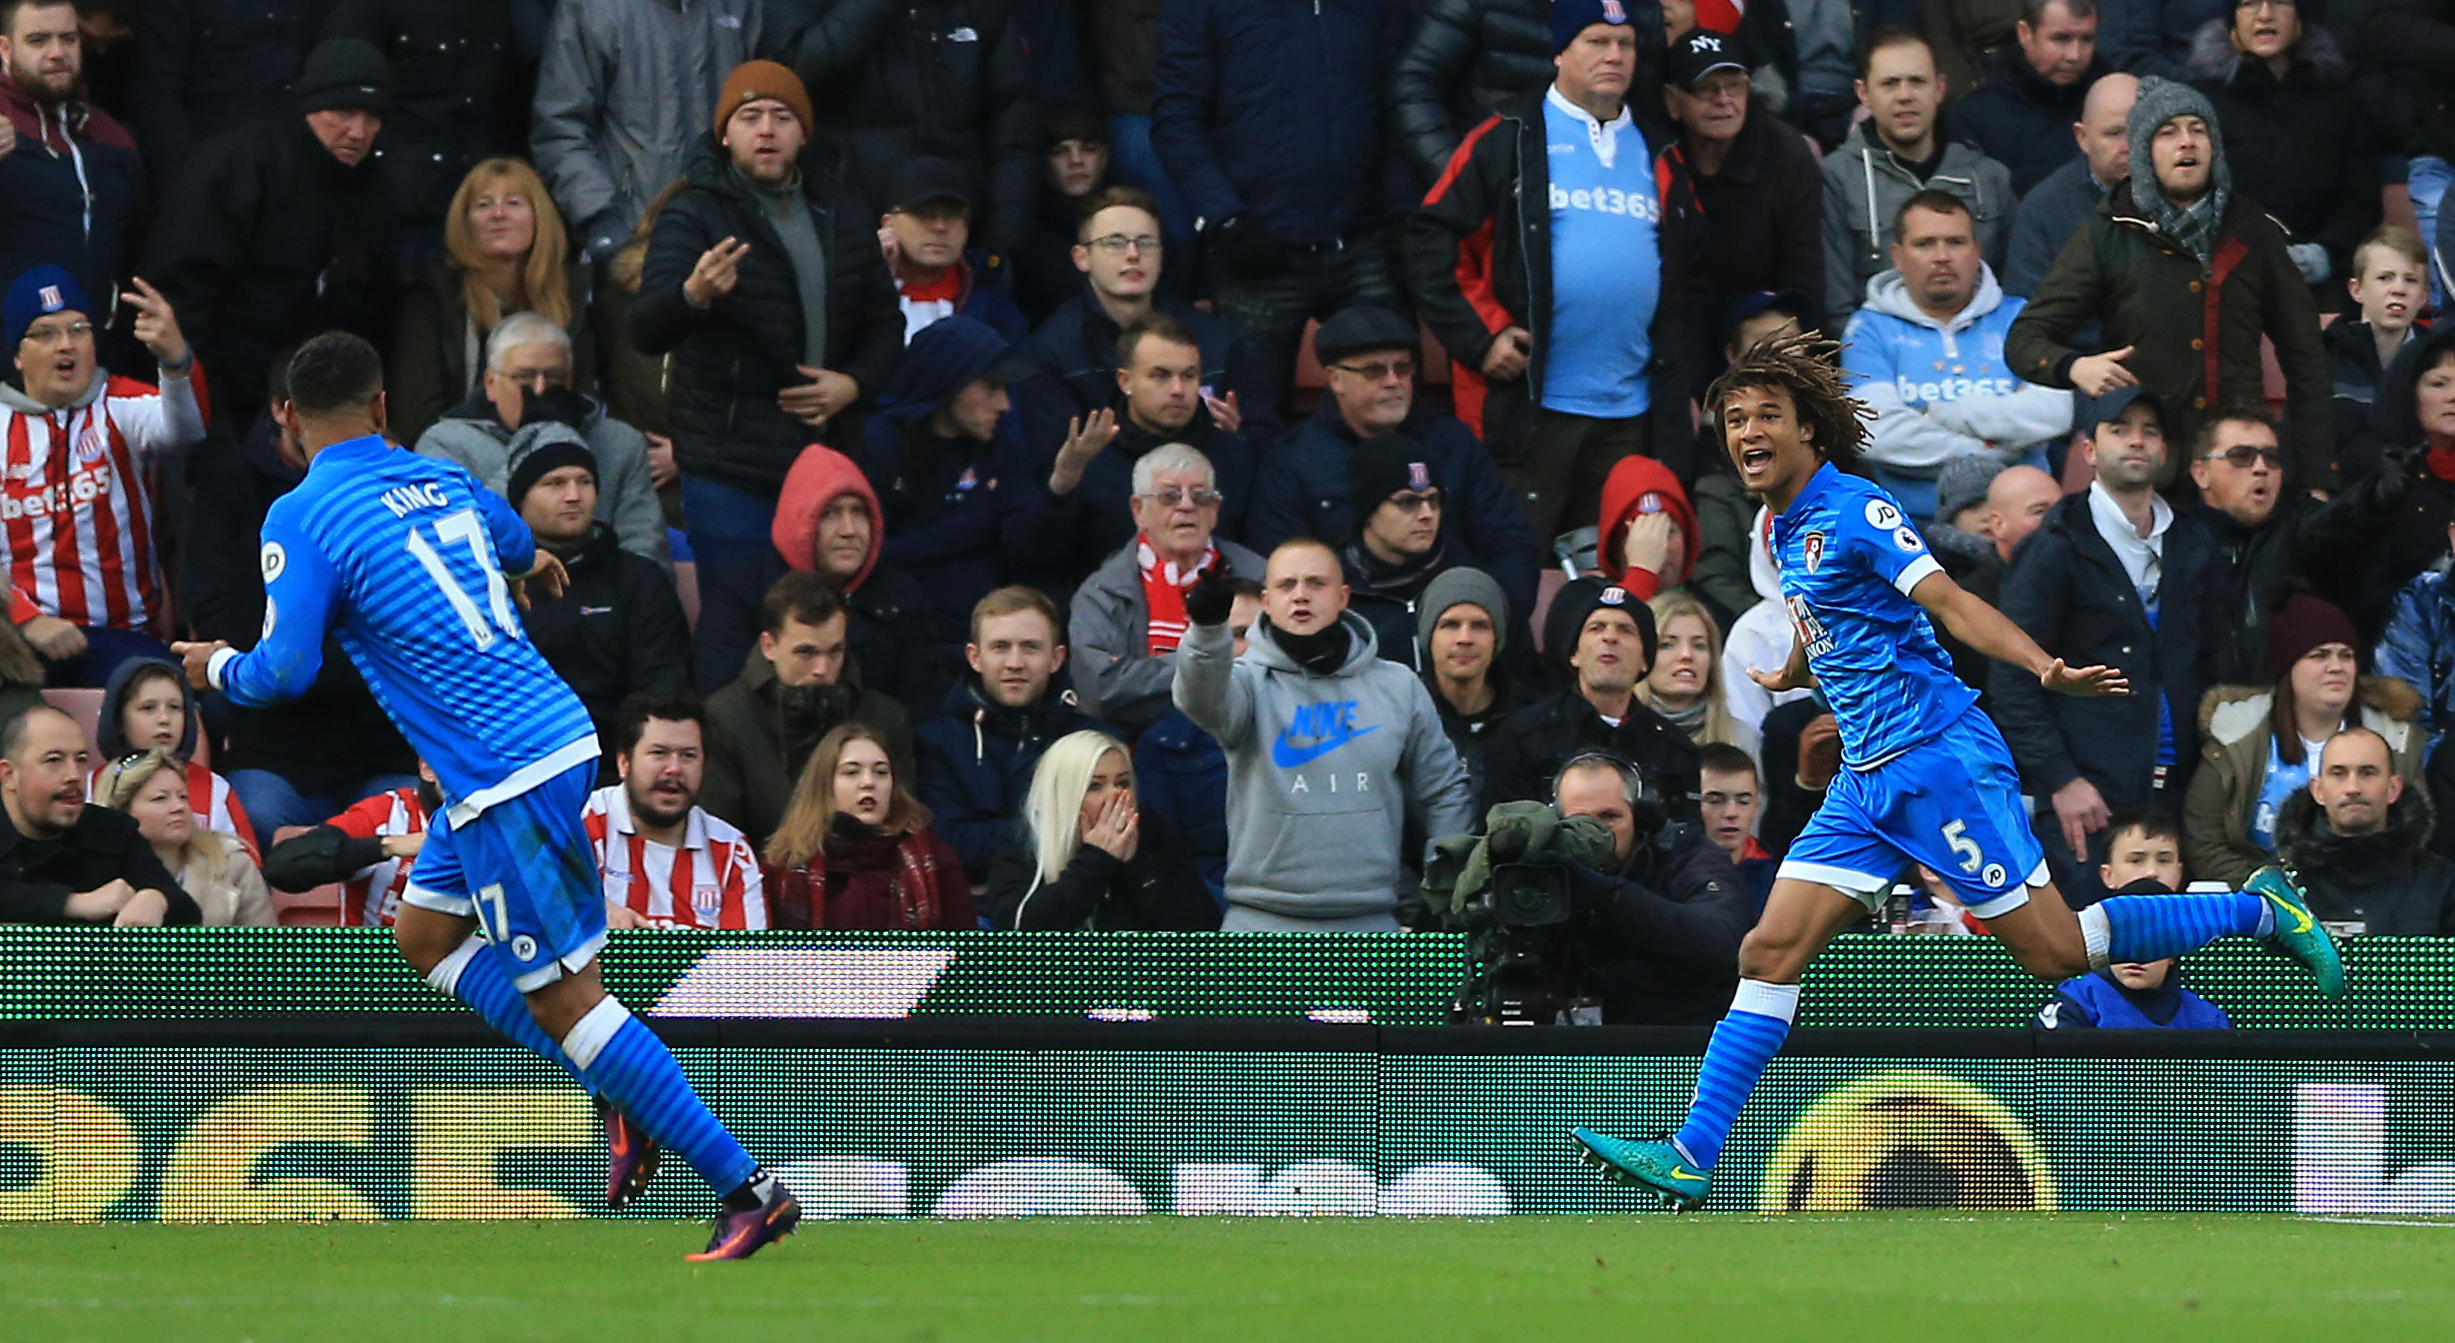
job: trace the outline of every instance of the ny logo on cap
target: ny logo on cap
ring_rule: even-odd
[[[1408,467],[1408,489],[1415,492],[1424,492],[1433,488],[1430,478],[1427,464],[1422,462],[1409,462]]]
[[[1623,24],[1628,21],[1625,7],[1620,0],[1602,0],[1603,21],[1612,24]]]
[[[1719,53],[1723,50],[1720,37],[1699,31],[1691,36],[1690,42],[1695,50]]]
[[[39,299],[42,309],[46,312],[55,312],[60,310],[66,305],[60,289],[57,285],[43,286],[39,292]]]

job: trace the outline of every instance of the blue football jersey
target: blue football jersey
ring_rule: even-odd
[[[1906,594],[1940,567],[1896,501],[1880,488],[1825,463],[1787,509],[1772,520],[1772,549],[1789,613],[1839,728],[1843,763],[1855,769],[1869,769],[1945,732],[1975,704],[1978,693],[1957,678],[1924,610]]]
[[[252,652],[216,654],[212,679],[239,706],[262,707],[302,695],[318,677],[328,632],[338,640],[393,723],[433,768],[457,823],[599,754],[584,705],[530,643],[502,572],[505,554],[524,567],[536,548],[531,532],[506,502],[457,464],[419,456],[369,436],[327,447],[316,455],[303,482],[271,506],[263,528],[260,559],[267,595],[265,628]]]

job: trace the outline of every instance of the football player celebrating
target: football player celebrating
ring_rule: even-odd
[[[2070,667],[2048,655],[2015,624],[1946,576],[1900,508],[1881,488],[1839,470],[1864,443],[1867,408],[1847,395],[1826,340],[1794,335],[1752,347],[1715,382],[1706,398],[1742,484],[1772,509],[1772,550],[1798,639],[1786,668],[1748,673],[1772,692],[1819,684],[1840,726],[1844,769],[1784,858],[1763,916],[1742,944],[1735,1001],[1710,1038],[1686,1120],[1667,1141],[1635,1141],[1580,1128],[1571,1133],[1581,1157],[1611,1179],[1649,1189],[1677,1209],[1701,1206],[1730,1126],[1792,1025],[1803,969],[1843,928],[1877,907],[1901,870],[1916,862],[1936,871],[2027,971],[2050,982],[2115,963],[2162,961],[2230,933],[2257,936],[2306,968],[2330,997],[2344,992],[2338,951],[2286,871],[2264,867],[2237,893],[2114,896],[2074,916],[2056,889],[2021,804],[2019,781],[2007,745],[1937,643],[1935,624],[1987,657],[2032,671],[2049,691],[2085,696],[2128,693],[2116,669]]]

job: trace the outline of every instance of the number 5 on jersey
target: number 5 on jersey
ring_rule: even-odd
[[[1966,834],[1966,822],[1961,819],[1954,819],[1943,827],[1941,832],[1952,852],[1960,858],[1959,868],[1965,873],[1976,874],[1985,859],[1980,846]]]
[[[475,598],[463,589],[434,542],[430,542],[418,526],[411,526],[403,545],[433,580],[480,650],[492,646],[498,628],[502,635],[517,641],[523,632],[511,608],[508,589],[497,565],[488,556],[482,521],[475,509],[462,509],[439,520],[432,526],[438,542],[465,544],[473,563],[483,578],[494,625],[491,629]]]

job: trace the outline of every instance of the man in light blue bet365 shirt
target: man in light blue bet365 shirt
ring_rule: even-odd
[[[264,632],[244,654],[221,642],[177,644],[191,682],[251,708],[299,697],[316,681],[328,631],[356,666],[388,716],[435,771],[447,805],[431,819],[394,930],[403,955],[437,990],[457,996],[506,1036],[562,1068],[596,1099],[608,1125],[610,1203],[619,1208],[644,1189],[660,1148],[680,1154],[722,1197],[714,1234],[701,1259],[742,1258],[791,1231],[800,1213],[791,1192],[754,1162],[697,1096],[661,1040],[604,991],[595,956],[606,938],[606,909],[581,816],[600,750],[584,707],[531,644],[514,606],[522,579],[505,575],[505,557],[550,597],[568,578],[509,505],[456,463],[420,457],[388,443],[381,363],[373,347],[352,334],[330,333],[303,343],[289,365],[290,399],[275,411],[309,456],[307,477],[267,513],[260,556],[267,596]]]
[[[1639,62],[1633,0],[1559,0],[1550,11],[1556,78],[1548,90],[1509,98],[1465,137],[1408,226],[1408,275],[1424,318],[1453,360],[1457,414],[1483,441],[1503,470],[1538,543],[1548,546],[1559,532],[1593,524],[1602,484],[1622,457],[1661,451],[1685,468],[1693,437],[1682,361],[1686,225],[1663,211],[1655,151],[1626,104]]]

